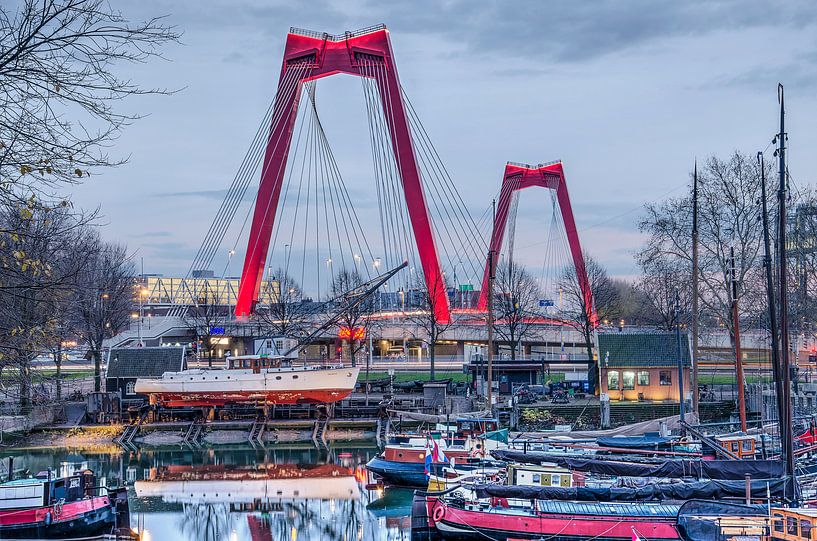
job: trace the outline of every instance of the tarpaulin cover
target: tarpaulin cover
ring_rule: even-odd
[[[616,476],[673,478],[692,477],[700,479],[733,480],[744,480],[747,474],[753,479],[778,479],[786,475],[783,463],[778,460],[716,460],[682,459],[667,460],[661,463],[653,464],[560,456],[545,453],[504,450],[496,450],[491,453],[497,460],[533,464],[555,464],[572,470]]]
[[[757,524],[762,528],[766,527],[765,517],[767,517],[767,507],[763,505],[744,505],[721,502],[709,502],[694,500],[682,505],[678,513],[678,527],[686,541],[709,541],[719,538],[721,533],[720,523],[722,518],[726,516],[732,516],[745,518],[752,517],[758,519]]]
[[[598,446],[607,447],[633,449],[654,449],[660,446],[670,443],[674,438],[662,437],[657,434],[646,434],[638,436],[627,436],[605,437],[596,438]]]
[[[613,501],[651,501],[704,499],[715,500],[725,498],[745,498],[746,490],[744,481],[712,481],[683,482],[671,483],[661,483],[635,488],[609,487],[543,487],[488,484],[484,485],[476,485],[472,487],[479,499],[491,497],[531,500],[592,501],[606,502]],[[751,481],[751,497],[766,499],[767,495],[767,486],[771,496],[781,496],[783,492],[784,480]]]

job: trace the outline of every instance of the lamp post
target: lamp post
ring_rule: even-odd
[[[227,275],[226,278],[227,295],[228,305],[228,319],[232,319],[232,286],[230,276],[230,269],[231,259],[234,254],[235,256],[235,250],[230,249],[228,252]]]

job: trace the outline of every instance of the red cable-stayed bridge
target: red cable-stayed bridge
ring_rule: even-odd
[[[543,308],[524,317],[543,326],[558,323],[558,276],[568,264],[575,270],[586,311],[594,315],[593,302],[561,162],[535,166],[513,163],[506,164],[494,217],[487,196],[479,205],[489,209],[475,220],[429,137],[400,82],[388,30],[382,25],[337,35],[292,29],[287,36],[276,93],[195,257],[185,282],[176,288],[183,294],[166,299],[168,316],[183,316],[202,296],[192,271],[212,268],[222,260],[243,257],[242,271],[234,304],[228,290],[228,306],[239,321],[251,319],[256,309],[292,293],[292,302],[318,301],[408,260],[408,269],[385,284],[385,293],[404,299],[397,307],[392,303],[376,317],[399,317],[411,292],[425,288],[429,300],[427,305],[440,323],[449,323],[452,312],[476,315],[485,312],[488,252],[513,262],[518,195],[522,189],[541,187],[551,196],[551,221],[542,255],[543,262],[539,280]],[[342,160],[334,155],[320,112],[316,81],[337,74],[353,75],[361,81],[371,150],[375,200],[368,208],[341,173]],[[479,288],[469,287],[452,298],[450,291],[460,284],[480,284]],[[295,284],[284,291],[267,291],[271,284]]]

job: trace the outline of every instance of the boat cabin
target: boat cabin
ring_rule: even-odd
[[[516,464],[509,464],[507,467],[507,484],[519,486],[534,486],[559,487],[568,488],[574,486],[582,486],[584,476],[580,473],[580,479],[574,479],[574,474],[570,470],[554,465],[550,466],[538,465]]]
[[[264,355],[253,355],[249,356],[244,356],[228,357],[226,360],[226,369],[252,369],[254,373],[260,373],[260,369],[277,368],[282,367],[282,360],[279,356],[274,358]]]
[[[96,494],[96,479],[94,473],[89,469],[68,477],[54,478],[52,472],[41,472],[36,477],[13,480],[0,484],[0,510],[33,508],[34,507],[46,507],[58,501],[70,502],[79,500]]]
[[[741,459],[753,459],[756,455],[756,441],[753,436],[743,435],[732,435],[730,436],[716,436],[714,439],[722,448],[736,455]]]
[[[794,541],[817,540],[817,509],[797,508],[772,508],[771,529],[769,539],[772,541]]]
[[[456,421],[457,436],[464,438],[477,436],[498,430],[498,421],[494,418],[475,419],[465,418],[458,418]]]

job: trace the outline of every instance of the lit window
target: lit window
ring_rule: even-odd
[[[619,371],[608,371],[608,390],[619,390]]]
[[[650,382],[650,375],[648,371],[639,371],[638,374],[638,378],[637,382],[639,386],[649,386]]]
[[[635,372],[631,371],[624,371],[622,375],[622,384],[623,390],[633,390],[635,387]]]
[[[135,382],[131,381],[126,383],[126,394],[129,395],[134,395],[135,393]]]
[[[668,370],[663,370],[659,372],[659,384],[662,386],[668,386],[672,384],[672,372]]]

